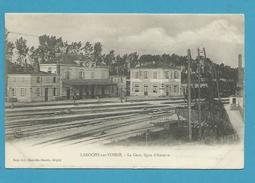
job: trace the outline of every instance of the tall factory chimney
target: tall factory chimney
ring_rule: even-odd
[[[242,54],[239,54],[238,57],[238,67],[239,69],[242,68]]]
[[[237,85],[238,89],[238,94],[239,96],[243,96],[243,81],[244,83],[243,78],[243,73],[242,58],[242,54],[239,54],[238,57],[238,81]]]

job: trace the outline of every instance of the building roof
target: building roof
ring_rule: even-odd
[[[56,60],[50,61],[45,61],[42,63],[40,64],[57,64],[59,61],[59,64],[64,65],[80,66],[79,62],[93,62],[93,60],[89,59],[85,59],[77,58],[71,55],[62,55],[61,57],[54,59]],[[106,65],[102,63],[101,64],[97,64],[98,67],[106,67]]]
[[[45,72],[41,71],[38,72],[34,71],[25,71],[27,72],[23,71],[18,71],[16,72],[8,73],[8,75],[52,75],[56,76],[56,74],[52,73]]]
[[[72,64],[68,63],[70,64],[60,63],[60,66],[75,67],[79,68],[92,69],[109,69],[108,66],[98,66],[90,67],[80,66],[80,65],[76,63]],[[56,65],[56,63],[43,63],[39,65],[48,65],[53,66],[51,65]]]
[[[94,85],[95,87],[95,85],[100,86],[104,86],[117,85],[110,80],[108,79],[93,79],[79,80],[73,79],[75,80],[65,80],[63,81],[64,85],[77,86],[90,86]]]
[[[68,55],[64,55],[59,58],[54,59],[56,60],[50,61],[45,61],[41,64],[55,64],[59,61],[60,64],[76,65],[78,64],[74,61],[76,60],[78,60],[73,57],[74,56]]]
[[[174,66],[170,65],[156,65],[150,64],[152,65],[142,65],[135,68],[131,68],[134,69],[172,69],[181,70],[181,67]]]

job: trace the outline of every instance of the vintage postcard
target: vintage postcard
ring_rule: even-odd
[[[5,13],[5,146],[6,168],[166,168],[189,169],[239,169],[244,168],[244,15],[240,14],[120,14],[18,13]]]

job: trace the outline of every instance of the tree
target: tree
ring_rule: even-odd
[[[39,71],[40,70],[39,67],[40,51],[39,49],[32,46],[29,50],[29,53],[30,63],[34,69],[35,71]]]
[[[94,57],[94,62],[95,60],[96,64],[100,64],[102,61],[101,57],[102,55],[102,44],[100,42],[96,42],[94,45],[94,55],[93,53]]]
[[[8,83],[8,76],[9,64],[11,61],[13,53],[13,49],[15,48],[13,43],[9,41],[8,40],[8,35],[9,33],[7,29],[5,29],[5,80],[6,78],[5,87],[5,95],[8,96],[8,89],[7,91]]]
[[[24,37],[20,37],[20,38],[16,40],[15,44],[17,52],[18,57],[17,60],[19,65],[26,65],[27,63],[26,57],[28,53],[29,49],[26,44],[28,42],[24,39],[22,38]]]
[[[6,62],[10,62],[12,58],[13,54],[13,51],[15,47],[13,43],[9,41],[8,42],[8,37],[9,33],[7,29],[5,29],[5,56]]]
[[[86,42],[84,47],[81,48],[83,55],[83,59],[85,60],[89,60],[90,62],[93,58],[93,47],[91,43],[90,42]]]
[[[43,35],[41,36],[39,36],[39,46],[37,51],[39,55],[40,61],[41,62],[49,62],[53,63],[56,62],[57,57],[56,53],[60,51],[64,51],[64,49],[67,53],[67,45],[64,44],[61,37],[57,38],[55,36]],[[63,47],[66,46],[65,48]]]
[[[80,42],[72,42],[68,47],[68,53],[66,54],[70,55],[75,59],[79,59],[80,61],[81,57],[82,52],[81,54],[82,43]]]
[[[139,58],[138,60],[139,56],[137,53],[138,52],[133,52],[135,53],[131,53],[129,54],[127,59],[128,59],[129,64],[129,68],[135,68],[138,64],[139,66]]]
[[[127,59],[127,54],[122,55],[124,56],[118,55],[116,57],[116,65],[115,63],[116,67],[116,73],[119,75],[125,75],[125,71],[127,66],[127,61],[126,63]]]
[[[106,55],[105,56],[104,62],[106,63],[107,66],[113,65],[111,64],[115,63],[115,57],[114,50],[112,50]]]

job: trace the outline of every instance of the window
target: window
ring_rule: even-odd
[[[232,100],[232,104],[236,104],[236,98],[233,98]]]
[[[142,78],[142,71],[139,71],[139,77]]]
[[[174,85],[174,92],[177,93],[178,91],[178,85]]]
[[[91,72],[91,79],[94,79],[95,75],[94,77],[94,72]]]
[[[137,84],[135,84],[135,92],[139,92],[139,85]]]
[[[40,83],[40,77],[37,77],[36,80],[37,83]]]
[[[57,91],[56,93],[57,89],[55,88],[53,88],[53,96],[56,96]]]
[[[65,77],[66,79],[70,79],[70,72],[68,71],[65,72]]]
[[[148,71],[144,71],[144,79],[148,79]]]
[[[139,77],[139,72],[135,72],[135,78],[138,79]]]
[[[84,79],[84,71],[80,71],[79,74],[79,79]]]
[[[123,83],[123,78],[121,76],[121,83]]]
[[[12,90],[12,96],[16,96],[16,92],[15,88],[12,88],[11,92]]]
[[[40,88],[36,88],[36,96],[40,96]]]
[[[144,85],[144,95],[147,96],[148,94],[148,86],[146,85]]]
[[[174,79],[178,79],[178,72],[176,70],[174,73]]]
[[[157,86],[155,84],[153,87],[153,93],[157,93]]]
[[[48,69],[48,73],[52,73],[52,68],[50,66]]]
[[[21,88],[21,96],[25,96],[26,94],[26,89],[25,88]]]
[[[56,77],[53,77],[53,83],[56,83]]]
[[[153,79],[157,79],[157,72],[153,72]]]
[[[168,79],[169,79],[169,71],[165,71],[165,78]]]

